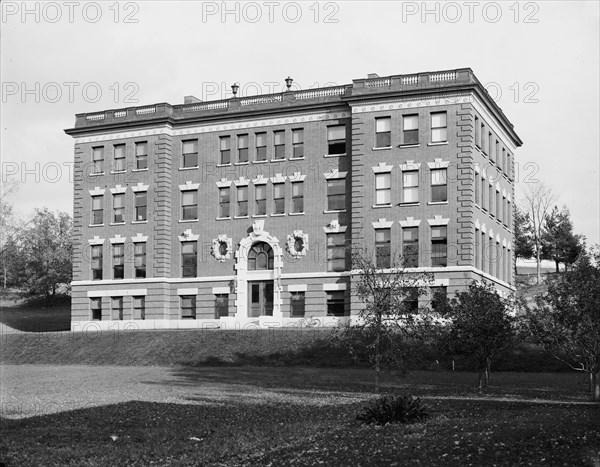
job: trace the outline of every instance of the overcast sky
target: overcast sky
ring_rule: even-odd
[[[570,207],[576,231],[587,236],[589,244],[600,242],[599,99],[599,2],[430,2],[425,5],[421,2],[227,2],[225,10],[221,2],[156,2],[71,2],[29,2],[25,12],[22,2],[2,2],[1,63],[2,99],[2,181],[16,177],[20,183],[15,205],[22,218],[30,217],[34,208],[43,206],[72,212],[72,179],[73,140],[62,131],[74,125],[76,113],[164,102],[180,104],[185,94],[208,100],[228,97],[229,85],[239,81],[242,95],[282,91],[283,79],[290,75],[301,88],[347,83],[371,73],[386,75],[471,67],[500,105],[524,143],[515,155],[519,170],[518,194],[526,182],[544,181],[560,195],[559,203]]]

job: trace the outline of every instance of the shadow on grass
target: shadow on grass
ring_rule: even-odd
[[[71,298],[68,296],[62,296],[57,298],[53,306],[47,307],[42,300],[9,300],[3,299],[0,303],[0,323],[20,331],[29,332],[47,332],[66,331],[70,330],[71,310]]]

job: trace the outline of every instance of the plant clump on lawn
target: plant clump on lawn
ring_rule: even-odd
[[[428,415],[427,407],[420,398],[415,398],[411,395],[394,394],[390,395],[383,395],[369,402],[357,417],[358,420],[365,424],[373,424],[384,425],[390,423],[401,423],[408,424],[418,422],[423,422]]]

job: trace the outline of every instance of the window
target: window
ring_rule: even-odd
[[[404,289],[405,293],[403,294],[402,303],[403,310],[408,313],[414,313],[418,312],[418,301],[419,295],[417,287],[409,287]]]
[[[505,171],[506,161],[506,152],[505,148],[502,148],[501,152],[501,156],[499,160],[500,171],[503,172]]]
[[[474,118],[475,142],[476,147],[481,148],[481,144],[480,140],[481,136],[481,130],[480,126],[479,119],[476,115]]]
[[[125,144],[114,145],[114,158],[115,162],[114,171],[125,171],[125,165],[126,159],[125,148],[126,148]]]
[[[447,299],[447,286],[433,286],[435,287],[430,287],[431,301],[433,311],[437,311],[441,305],[442,307]]]
[[[197,241],[190,241],[188,242],[182,242],[182,277],[196,277],[197,273]]]
[[[123,297],[111,297],[111,309],[112,319],[115,320],[123,320]]]
[[[215,294],[215,319],[218,319],[222,317],[227,317],[228,315],[229,302],[229,298],[228,294]]]
[[[181,309],[181,319],[196,319],[196,295],[180,295]]]
[[[497,165],[501,165],[501,155],[499,147],[499,141],[497,140],[495,140],[495,148],[494,155],[495,161]]]
[[[231,140],[230,136],[224,136],[220,138],[220,164],[231,164]]]
[[[485,132],[485,126],[482,122],[480,125],[480,148],[485,155],[487,155],[486,143]]]
[[[410,144],[419,144],[418,129],[418,115],[404,115],[403,118],[403,144],[407,145]]]
[[[198,219],[198,190],[187,190],[182,192],[182,220],[194,220]]]
[[[92,150],[92,163],[93,161],[92,173],[96,173],[96,174],[104,172],[104,147],[93,147]]]
[[[496,257],[495,246],[495,241],[493,237],[489,237],[488,253],[489,255],[489,264],[488,273],[491,275],[495,275],[495,273],[494,264],[497,259]]]
[[[379,229],[375,230],[375,242],[376,264],[377,268],[391,268],[391,229],[387,228],[385,229]]]
[[[375,205],[387,205],[391,204],[391,173],[384,173],[382,174],[376,174],[375,177],[376,178],[375,183],[376,198]]]
[[[112,248],[113,252],[113,279],[124,279],[124,244],[113,244]]]
[[[92,276],[92,280],[102,280],[103,276],[103,245],[95,245],[91,247],[91,254]]]
[[[475,231],[474,244],[474,267],[477,269],[481,269],[480,259],[481,255],[480,248],[480,236],[479,231],[476,227]]]
[[[431,230],[432,242],[432,266],[436,266],[447,267],[447,226],[432,226]]]
[[[486,181],[482,176],[481,181],[481,208],[487,211],[487,207],[488,207],[486,202],[487,198],[487,185]]]
[[[264,242],[258,242],[253,244],[248,254],[248,270],[272,270],[274,267],[274,253],[270,245]]]
[[[274,214],[285,214],[285,183],[277,183],[273,185],[274,201]]]
[[[125,223],[124,212],[125,207],[124,206],[125,194],[114,194],[113,197],[113,223]]]
[[[431,202],[447,202],[447,169],[431,169]]]
[[[382,118],[375,118],[376,126],[376,136],[375,147],[379,148],[391,146],[391,117],[386,117]]]
[[[327,188],[328,208],[326,208],[330,211],[340,211],[345,210],[345,179],[333,179],[327,181]]]
[[[337,272],[344,271],[346,267],[345,233],[332,233],[327,235],[327,270]]]
[[[247,162],[248,162],[249,158],[248,157],[248,137],[247,133],[242,135],[238,135],[238,162],[242,163]]]
[[[230,217],[230,187],[219,188],[219,218],[225,218]]]
[[[138,142],[135,144],[136,152],[136,170],[148,169],[148,159],[147,142]]]
[[[506,157],[507,157],[506,162],[506,167],[505,171],[508,177],[511,178],[512,173],[511,154],[507,152]]]
[[[418,227],[404,227],[402,230],[403,235],[402,242],[402,254],[405,267],[418,267],[419,263],[418,252],[419,254],[419,232]]]
[[[147,192],[135,192],[135,221],[147,221]]]
[[[290,302],[291,317],[305,317],[305,292],[301,291],[299,292],[291,292],[291,304]]]
[[[405,203],[418,203],[419,199],[418,194],[418,171],[417,170],[413,171],[403,171],[403,197],[402,201]]]
[[[474,200],[475,204],[481,205],[480,198],[480,185],[477,172],[475,172],[474,194]]]
[[[493,160],[493,148],[494,150],[493,143],[493,137],[491,132],[488,132],[488,136],[487,147],[489,152],[488,154],[491,160]]]
[[[146,242],[135,242],[134,245],[134,260],[135,278],[146,278]]]
[[[96,298],[90,298],[91,319],[95,321],[97,320],[98,321],[102,319],[102,300],[101,296]]]
[[[328,150],[328,155],[339,155],[346,154],[346,125],[337,125],[335,126],[331,126],[327,128]]]
[[[344,316],[345,292],[343,291],[334,291],[330,292],[327,292],[326,298],[327,302],[327,316]]]
[[[145,297],[143,296],[133,296],[133,319],[139,319],[144,320],[145,318]]]
[[[103,224],[103,195],[97,196],[92,196],[92,224],[97,225]]]
[[[266,204],[266,185],[255,185],[255,215],[266,215],[267,211]]]
[[[502,212],[503,206],[501,202],[500,192],[496,191],[496,216],[500,222],[501,220],[502,222]]]
[[[274,159],[278,160],[285,159],[285,131],[274,131]]]
[[[267,161],[267,134],[263,132],[264,133],[256,133],[256,161]]]
[[[489,208],[489,214],[492,216],[494,216],[494,212],[493,208],[494,202],[494,189],[492,185],[489,185],[488,188],[489,192],[488,196]]]
[[[189,140],[185,141],[182,141],[183,167],[185,168],[198,166],[198,140]]]
[[[304,182],[292,182],[292,213],[300,213],[304,212]]]
[[[304,129],[292,129],[293,158],[304,158]]]
[[[440,142],[447,142],[447,116],[446,112],[436,112],[431,114],[431,143]]]
[[[496,247],[496,277],[501,280],[501,267],[503,259],[502,254],[502,248],[500,244],[501,243],[496,242],[495,249]]]
[[[237,189],[237,216],[248,216],[248,186],[239,186]]]

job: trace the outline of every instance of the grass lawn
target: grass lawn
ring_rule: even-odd
[[[27,332],[43,332],[66,331],[70,330],[71,308],[70,297],[65,297],[61,296],[56,299],[56,303],[52,307],[47,307],[40,301],[30,301],[7,299],[6,297],[0,298],[0,323],[4,324],[16,330]]]
[[[415,372],[404,378],[386,377],[387,390],[404,390],[425,397],[431,417],[425,422],[411,425],[363,426],[354,419],[369,394],[373,373],[364,369],[341,369],[246,367],[146,369],[142,367],[122,368],[131,378],[110,379],[111,367],[88,368],[96,374],[88,374],[82,367],[48,367],[46,380],[38,378],[38,387],[29,389],[56,399],[55,390],[60,389],[60,400],[97,399],[94,394],[81,394],[86,382],[103,394],[112,393],[121,398],[119,402],[21,419],[1,419],[0,460],[9,465],[286,465],[586,465],[593,466],[600,462],[600,405],[583,405],[497,400],[489,396],[476,398],[472,388],[477,376],[471,373]],[[491,394],[523,398],[538,396],[535,388],[559,395],[572,393],[583,401],[585,395],[567,374],[522,374],[498,373],[493,375]],[[159,402],[166,392],[178,395],[176,402]],[[30,367],[30,372],[43,371],[44,367]],[[25,380],[22,387],[30,387],[33,381]],[[18,372],[28,372],[25,365]]]

